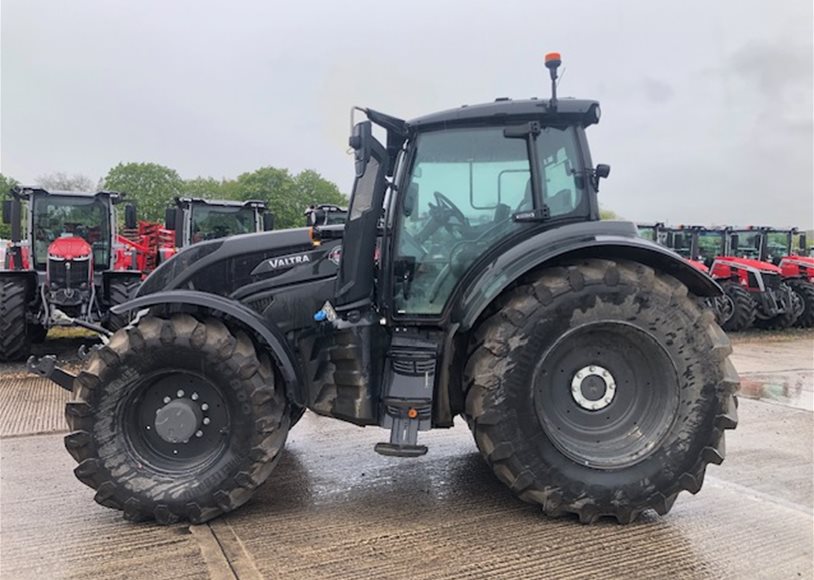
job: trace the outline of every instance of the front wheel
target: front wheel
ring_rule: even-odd
[[[721,327],[728,332],[735,332],[749,329],[754,324],[756,317],[757,305],[751,294],[738,283],[734,281],[720,283],[726,295],[731,301],[732,305],[728,312],[728,316],[722,320]]]
[[[499,298],[491,315],[481,321],[474,333],[473,349],[465,368],[467,418],[480,451],[500,479],[523,500],[540,505],[551,517],[573,512],[586,524],[606,515],[628,524],[646,509],[666,514],[680,491],[699,492],[707,464],[724,461],[724,429],[734,428],[737,421],[735,391],[739,379],[728,359],[731,344],[708,310],[701,308],[678,280],[637,263],[592,260],[536,272]]]
[[[787,282],[800,301],[802,307],[802,311],[795,322],[795,326],[806,328],[814,327],[814,283],[804,279],[792,279]]]
[[[275,373],[267,356],[257,352],[251,339],[244,332],[232,330],[214,318],[198,319],[186,314],[169,318],[147,317],[115,333],[108,344],[93,353],[85,370],[74,380],[74,399],[67,404],[66,415],[72,432],[65,438],[66,447],[79,464],[74,471],[78,479],[96,491],[95,500],[102,505],[123,511],[125,518],[132,520],[152,519],[167,525],[184,519],[197,524],[241,506],[269,476],[281,453],[289,428],[289,410],[282,387],[275,384]]]

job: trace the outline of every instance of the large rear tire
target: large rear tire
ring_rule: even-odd
[[[720,464],[724,458],[724,430],[737,426],[735,390],[739,379],[728,358],[732,346],[711,312],[700,307],[678,280],[637,263],[591,260],[536,272],[502,295],[474,331],[471,353],[465,367],[466,415],[479,449],[499,479],[524,501],[537,504],[551,517],[573,512],[585,524],[607,515],[627,524],[647,509],[667,514],[680,491],[699,492],[708,463]]]
[[[27,317],[27,311],[28,307],[26,285],[17,279],[0,279],[0,362],[9,362],[21,360],[30,355],[31,349],[31,339]]]
[[[96,491],[95,500],[102,505],[123,511],[127,520],[154,519],[163,525],[183,520],[200,523],[241,506],[269,476],[279,457],[289,429],[289,410],[283,389],[275,385],[275,373],[267,356],[256,352],[253,342],[246,333],[232,331],[216,318],[197,319],[189,315],[176,315],[170,318],[147,317],[113,335],[109,344],[93,352],[85,370],[74,380],[73,399],[67,404],[66,414],[71,433],[65,437],[65,446],[78,463],[74,472],[78,479]]]
[[[803,279],[793,279],[786,282],[799,298],[802,304],[803,308],[802,312],[794,323],[796,327],[809,328],[814,327],[814,283]]]
[[[746,330],[752,327],[756,318],[757,304],[751,296],[749,292],[736,282],[725,282],[721,284],[724,291],[732,302],[731,316],[722,322],[721,327],[728,332],[734,332]]]

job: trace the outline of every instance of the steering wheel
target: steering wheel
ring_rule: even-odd
[[[467,230],[471,227],[468,219],[458,206],[442,193],[435,191],[434,195],[437,205],[432,207],[437,215],[438,219],[442,220],[445,227],[449,229],[451,218],[456,218],[463,228]]]

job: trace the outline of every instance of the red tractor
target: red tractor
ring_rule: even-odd
[[[118,319],[110,313],[110,307],[128,300],[142,279],[142,272],[136,268],[138,257],[129,259],[121,244],[117,231],[116,206],[123,200],[120,193],[102,191],[94,193],[50,192],[40,188],[23,187],[11,190],[11,199],[3,202],[3,221],[11,224],[11,239],[0,274],[0,361],[20,360],[29,354],[31,343],[43,341],[51,326],[75,324],[98,330],[101,324],[112,328],[118,326]],[[136,219],[134,206],[127,204],[125,214],[127,225],[134,226]],[[23,217],[27,225],[25,238],[22,227]]]
[[[738,234],[752,241],[759,246],[756,253],[762,262],[770,262],[779,268],[784,282],[796,295],[801,311],[794,324],[806,328],[814,327],[814,257],[806,256],[807,245],[806,235],[795,228],[787,229],[777,229],[769,227],[752,227]],[[797,243],[795,248],[795,237],[797,237]]]
[[[714,278],[729,278],[748,291],[755,304],[755,312],[754,325],[759,328],[777,330],[791,327],[803,311],[802,302],[789,285],[784,282],[781,269],[765,259],[763,252],[763,235],[760,230],[750,229],[739,230],[728,228],[723,231],[727,237],[726,244],[727,251],[725,257],[716,258],[711,267],[711,273]]]

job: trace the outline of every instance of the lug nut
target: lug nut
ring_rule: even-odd
[[[165,404],[170,402],[171,400],[172,399],[168,396],[164,397],[163,401]]]
[[[201,406],[201,409],[204,411],[208,410],[209,407],[207,403],[203,403]]]
[[[203,436],[203,432],[200,430],[198,430],[195,434],[195,436],[199,438]]]
[[[204,417],[202,422],[203,422],[204,425],[206,425],[210,424],[211,421],[210,418],[206,417]]]
[[[198,393],[196,392],[192,394],[191,397],[192,400],[197,400],[199,397]]]
[[[179,398],[183,397],[185,393],[184,392],[183,390],[179,389],[176,394]]]

